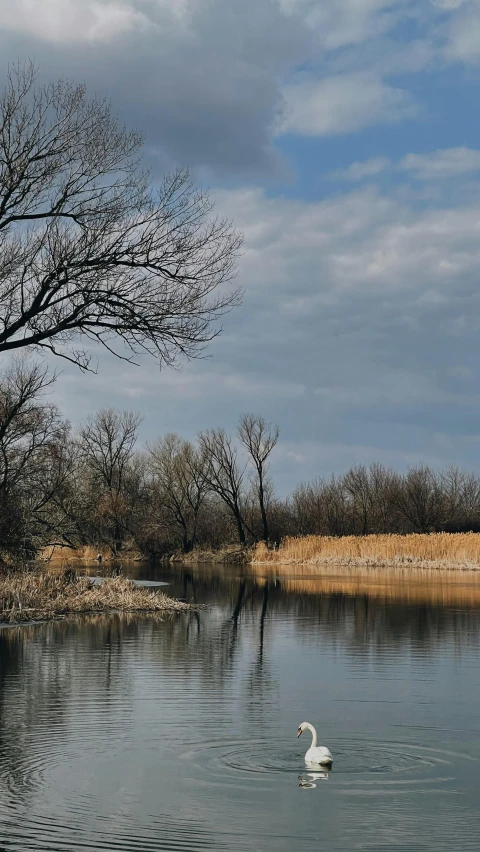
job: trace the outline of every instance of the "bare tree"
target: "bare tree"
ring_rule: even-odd
[[[10,366],[2,378],[0,386],[0,489],[9,491],[22,480],[28,479],[31,475],[31,465],[35,459],[36,465],[43,450],[55,443],[63,432],[64,425],[61,420],[57,407],[42,400],[42,396],[55,380],[55,377],[49,377],[45,368],[38,364],[21,359]]]
[[[334,475],[325,483],[323,493],[323,512],[327,534],[337,536],[347,535],[353,533],[353,521],[351,509],[348,502],[342,478]]]
[[[80,338],[99,343],[120,357],[132,360],[140,353],[149,353],[165,364],[172,364],[179,354],[194,357],[217,332],[214,325],[220,316],[240,299],[239,291],[227,292],[220,286],[231,280],[241,239],[228,222],[211,216],[213,204],[206,192],[195,190],[187,171],[179,170],[165,178],[158,192],[152,192],[150,174],[140,169],[141,137],[121,127],[106,101],[87,98],[85,88],[61,81],[40,87],[33,64],[12,67],[0,100],[0,352],[38,346],[73,361],[83,369],[90,368],[90,354],[74,344]]]
[[[199,513],[208,488],[205,475],[205,457],[191,442],[185,441],[175,434],[167,434],[164,438],[158,439],[149,451],[154,475],[154,484],[159,490],[159,495],[163,506],[167,509],[174,524],[180,528],[182,537],[182,547],[184,552],[190,551],[196,544]]]
[[[47,498],[52,472],[68,432],[68,424],[63,422],[56,406],[45,401],[42,397],[55,380],[40,364],[30,363],[24,359],[18,359],[10,365],[0,380],[0,503],[1,509],[0,532],[0,547],[15,548],[19,551],[25,548],[28,538],[29,548],[35,538],[36,515],[43,501]]]
[[[371,525],[373,513],[373,493],[367,468],[363,465],[358,465],[350,469],[344,476],[342,482],[344,488],[350,499],[354,526],[362,535],[367,535],[371,531]]]
[[[445,502],[441,486],[441,480],[438,474],[426,465],[420,465],[409,470],[402,480],[397,497],[399,510],[415,532],[431,532],[442,528],[445,515]]]
[[[233,515],[237,528],[239,540],[242,545],[246,543],[245,524],[241,506],[243,481],[246,465],[239,465],[237,449],[233,445],[231,439],[223,429],[213,429],[199,433],[199,446],[205,457],[205,478],[211,490],[215,492],[227,506]]]
[[[445,506],[445,529],[451,531],[457,531],[478,530],[480,522],[480,479],[474,474],[460,469],[453,464],[440,473],[440,480]]]
[[[110,546],[115,554],[120,551],[126,531],[128,531],[128,518],[131,508],[128,498],[128,479],[130,467],[134,454],[138,429],[141,419],[139,415],[131,411],[118,412],[112,409],[103,409],[91,418],[81,427],[79,437],[79,452],[90,476],[90,497],[94,514],[104,524]]]
[[[320,509],[323,486],[322,480],[316,480],[311,483],[301,483],[295,488],[289,501],[294,521],[295,534],[303,535],[313,534],[321,532],[319,520],[321,513]]]
[[[82,540],[79,527],[80,514],[78,495],[75,488],[76,447],[70,436],[69,424],[65,423],[61,434],[57,436],[55,441],[48,444],[32,468],[27,487],[23,486],[21,495],[24,514],[29,520],[30,538],[34,551],[45,545],[66,545],[73,548],[83,544],[89,544],[88,540]]]
[[[263,541],[269,541],[269,532],[266,505],[267,490],[266,485],[267,461],[279,438],[279,428],[269,423],[261,416],[250,414],[246,414],[241,417],[238,429],[238,435],[240,440],[250,454],[256,473],[255,489],[257,493],[262,523]]]
[[[397,508],[398,504],[398,493],[401,483],[399,475],[394,471],[377,462],[369,466],[369,481],[372,498],[373,522],[375,532],[380,533],[397,532],[399,528],[399,520]]]

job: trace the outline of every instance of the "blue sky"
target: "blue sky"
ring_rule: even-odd
[[[67,366],[58,380],[56,399],[73,424],[103,404],[142,412],[142,440],[172,430],[191,438],[199,429],[219,425],[233,431],[240,412],[255,411],[278,423],[282,431],[273,470],[281,493],[300,481],[377,459],[400,469],[423,460],[438,467],[451,462],[477,469],[480,446],[480,143],[478,109],[480,74],[480,0],[105,0],[0,1],[0,41],[2,64],[25,55],[36,59],[44,77],[67,76],[109,96],[121,119],[145,133],[147,159],[156,177],[179,163],[189,165],[197,180],[211,188],[219,214],[230,216],[246,237],[238,275],[245,292],[244,304],[225,318],[223,335],[210,347],[206,359],[162,373],[148,360],[136,369],[99,352],[99,375],[86,377]]]

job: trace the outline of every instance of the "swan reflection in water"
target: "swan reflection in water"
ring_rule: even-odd
[[[306,773],[308,778],[303,778],[300,774],[298,777],[299,783],[299,787],[312,789],[317,787],[315,781],[320,780],[326,780],[330,777],[330,772],[326,771],[318,772]]]

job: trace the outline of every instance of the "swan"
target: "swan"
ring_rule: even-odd
[[[305,755],[305,762],[307,765],[324,766],[326,765],[331,766],[333,762],[333,757],[329,749],[323,746],[317,746],[317,734],[315,729],[309,722],[302,722],[298,729],[297,736],[298,737],[306,730],[310,731],[312,735],[312,743]]]

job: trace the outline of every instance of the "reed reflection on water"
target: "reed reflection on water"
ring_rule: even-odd
[[[0,850],[136,850],[306,850],[323,839],[327,849],[477,850],[480,828],[477,801],[480,778],[480,726],[478,722],[480,618],[480,575],[427,572],[336,569],[320,579],[303,567],[256,566],[247,568],[211,566],[153,569],[138,564],[130,567],[132,576],[169,581],[171,593],[201,605],[197,611],[171,619],[131,616],[98,616],[0,631]],[[310,778],[295,731],[304,717],[317,726],[321,740],[334,754],[333,770]]]

